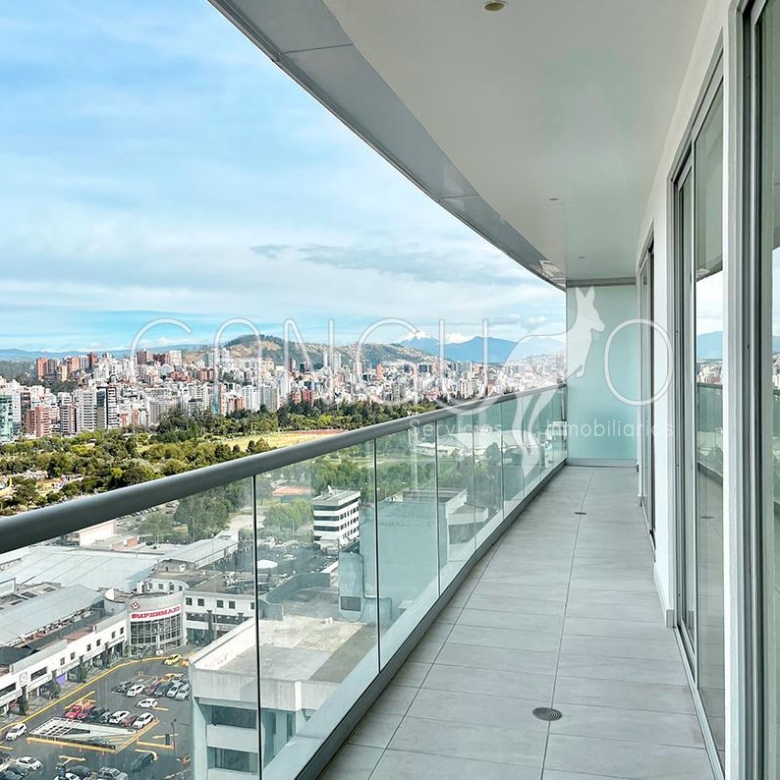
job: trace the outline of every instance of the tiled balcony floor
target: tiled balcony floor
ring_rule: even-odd
[[[350,780],[381,780],[445,778],[496,780],[601,780],[608,778],[713,780],[673,632],[665,628],[653,580],[651,551],[636,496],[637,482],[634,470],[567,467],[527,509],[471,574],[322,777]],[[552,705],[563,712],[563,720],[549,725],[530,714],[535,707]]]

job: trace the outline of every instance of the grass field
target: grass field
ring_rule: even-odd
[[[245,451],[250,440],[264,439],[270,447],[275,448],[285,447],[310,441],[327,436],[333,435],[337,431],[285,431],[265,434],[257,434],[241,437],[222,437],[219,441],[232,447],[237,444]]]

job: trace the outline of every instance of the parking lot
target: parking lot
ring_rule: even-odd
[[[173,666],[164,665],[164,658],[123,661],[22,720],[28,730],[16,740],[0,742],[0,763],[23,756],[32,756],[43,764],[42,769],[33,773],[32,777],[57,778],[59,765],[64,764],[67,772],[78,766],[77,773],[86,775],[87,768],[97,774],[101,767],[113,767],[139,780],[185,779],[189,777],[191,703],[189,698],[181,701],[162,695],[144,693],[130,697],[117,690],[122,684],[132,683],[148,686],[168,675],[181,675],[186,682],[188,669],[180,664]],[[74,705],[107,709],[112,713],[125,709],[136,717],[148,711],[154,720],[138,730],[128,723],[124,727],[96,722],[66,719],[63,714]],[[150,709],[141,709],[136,705],[145,698],[157,698],[157,707]],[[138,761],[149,753],[154,758],[145,767],[137,767]]]

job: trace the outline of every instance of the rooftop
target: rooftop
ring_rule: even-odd
[[[134,590],[136,585],[148,577],[158,558],[147,555],[90,550],[52,545],[31,546],[18,563],[12,565],[2,572],[3,579],[15,578],[19,585],[46,582],[57,583],[63,587],[80,584],[94,590],[114,587],[123,590]]]
[[[23,638],[33,635],[39,630],[65,620],[76,614],[91,607],[102,600],[102,596],[97,592],[82,585],[73,585],[29,599],[20,604],[3,609],[0,613],[0,645],[14,644]]]

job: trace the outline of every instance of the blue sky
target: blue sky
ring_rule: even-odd
[[[284,319],[294,318],[306,340],[325,340],[330,319],[334,319],[337,343],[354,341],[365,327],[382,318],[400,318],[434,335],[442,318],[452,339],[478,334],[487,317],[492,335],[518,340],[528,332],[551,334],[563,331],[564,295],[529,274],[440,209],[283,74],[204,0],[38,1],[0,5],[0,215],[1,265],[0,348],[45,349],[117,348],[129,345],[138,329],[157,317],[177,317],[193,328],[189,337],[169,325],[150,332],[146,343],[211,340],[220,323],[231,316],[249,319],[263,332],[280,336]],[[375,332],[374,340],[390,341],[404,334],[390,327]]]

